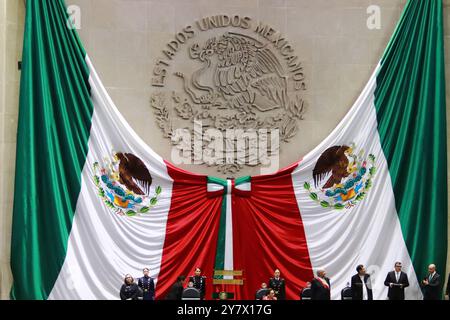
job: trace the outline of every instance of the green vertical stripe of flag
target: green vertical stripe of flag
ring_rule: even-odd
[[[215,263],[215,270],[224,270],[225,254],[226,229],[226,217],[227,203],[226,199],[227,191],[227,180],[222,179],[214,177],[208,177],[207,180],[208,183],[216,184],[222,186],[224,189],[222,199],[220,218],[220,222],[218,234],[216,254]],[[221,276],[219,277],[218,276],[215,278],[222,278]]]
[[[11,299],[47,299],[63,265],[77,201],[81,186],[81,174],[86,159],[93,107],[89,92],[89,72],[85,60],[85,52],[74,30],[67,27],[67,17],[64,1],[60,0],[26,1],[26,14],[21,81],[13,220],[11,262],[14,282],[11,294]]]
[[[396,206],[404,238],[416,272],[420,280],[425,277],[428,264],[435,263],[442,274],[446,269],[447,243],[447,147],[443,28],[442,0],[426,0],[412,1],[407,3],[400,21],[381,62],[381,66],[377,79],[377,88],[375,94],[375,100],[381,143],[388,165],[394,191]]]

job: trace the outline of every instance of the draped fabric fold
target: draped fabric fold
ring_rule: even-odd
[[[235,291],[239,292],[238,299],[252,299],[262,282],[268,283],[276,268],[280,270],[283,278],[287,280],[286,291],[286,298],[293,300],[298,299],[300,292],[313,277],[313,272],[310,260],[304,228],[292,183],[292,172],[297,165],[294,165],[274,175],[254,177],[251,178],[251,189],[250,197],[243,197],[237,196],[233,198],[233,213],[234,269],[245,271],[245,284]]]
[[[75,31],[66,27],[67,16],[64,1],[27,1],[20,90],[20,100],[17,145],[15,189],[11,255],[11,265],[14,281],[11,297],[23,299],[46,299],[58,275],[63,263],[76,205],[81,186],[81,173],[86,160],[93,108],[89,90],[89,71],[85,63],[85,53]]]
[[[420,279],[426,276],[426,266],[432,262],[440,267],[441,272],[445,271],[447,256],[447,201],[448,196],[447,177],[447,143],[445,73],[443,32],[443,13],[441,1],[409,1],[398,26],[381,62],[381,66],[377,79],[377,88],[375,92],[375,103],[382,147],[388,162],[395,196],[396,206],[407,246],[416,270],[420,270]]]
[[[207,279],[212,279],[215,262],[217,240],[219,231],[222,201],[221,197],[207,197],[207,190],[206,177],[193,175],[175,168],[168,164],[170,176],[174,179],[172,194],[173,199],[168,217],[164,249],[161,264],[161,272],[158,277],[157,298],[164,299],[171,287],[175,282],[177,276],[186,275],[194,275],[194,268],[200,267]],[[213,291],[212,282],[207,280],[206,296],[210,297]]]

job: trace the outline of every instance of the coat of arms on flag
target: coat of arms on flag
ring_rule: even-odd
[[[141,159],[130,153],[114,153],[111,161],[107,156],[102,167],[97,161],[93,166],[94,172],[94,182],[97,188],[98,194],[102,199],[106,206],[116,213],[120,215],[134,216],[138,214],[145,214],[150,212],[151,208],[157,204],[159,195],[163,192],[160,186],[155,188],[153,197],[150,195],[152,182],[152,177],[148,169]]]
[[[332,208],[339,210],[351,208],[364,199],[371,186],[376,172],[375,161],[375,155],[369,154],[367,160],[364,156],[364,151],[360,150],[358,154],[355,153],[355,144],[348,145],[332,146],[322,153],[315,165],[313,171],[314,189],[309,182],[304,182],[304,187],[309,193],[310,198],[325,208]],[[320,193],[324,197],[319,197]]]

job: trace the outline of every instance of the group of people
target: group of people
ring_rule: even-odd
[[[256,292],[256,300],[285,300],[285,280],[281,277],[281,273],[279,269],[276,269],[273,277],[269,279],[268,284],[265,282],[261,284],[261,288]]]
[[[396,262],[394,266],[394,270],[387,274],[384,284],[388,289],[387,299],[391,300],[405,300],[405,289],[410,286],[407,274],[402,271],[402,262]],[[373,300],[373,292],[370,275],[366,273],[366,268],[362,265],[358,265],[356,269],[357,273],[351,278],[351,283],[350,287],[352,300]],[[441,277],[436,271],[436,266],[432,263],[428,268],[428,275],[420,283],[422,290],[424,300],[439,300],[441,297]],[[317,270],[317,275],[307,286],[310,292],[309,297],[312,300],[330,300],[330,296],[331,288],[330,279],[326,277],[325,269]],[[450,280],[447,284],[446,295],[449,296]]]
[[[120,291],[120,296],[122,300],[154,300],[155,294],[155,286],[153,278],[149,277],[149,268],[143,268],[143,276],[136,283],[131,275],[126,275]],[[313,300],[331,300],[331,283],[324,269],[319,269],[313,279],[307,283],[300,294],[301,299],[307,298]],[[178,277],[176,282],[171,288],[166,298],[169,300],[181,300],[185,290],[193,288],[199,292],[200,299],[204,300],[206,291],[206,277],[201,274],[201,269],[196,267],[194,275],[189,277],[188,286],[184,287],[186,277],[182,276]],[[388,294],[387,296],[389,300],[405,300],[405,290],[409,285],[408,275],[402,271],[402,262],[396,262],[394,266],[394,270],[387,274],[384,284],[388,289]],[[370,275],[367,273],[364,265],[358,265],[356,269],[357,273],[351,278],[350,287],[352,300],[373,300],[373,290]],[[260,288],[256,293],[256,300],[284,300],[286,297],[286,283],[285,279],[281,278],[281,272],[277,269],[267,283],[262,283]],[[441,297],[441,277],[436,271],[436,266],[432,263],[428,268],[428,275],[421,281],[420,285],[422,289],[424,300],[439,300]],[[448,281],[445,295],[449,296],[450,291],[450,280]]]
[[[187,289],[191,289],[193,288],[199,291],[199,297],[202,301],[205,297],[206,291],[206,277],[201,275],[201,269],[197,267],[194,275],[189,277],[189,280],[186,288],[184,288],[184,284],[186,277],[184,276],[179,276],[176,283],[172,287],[166,297],[166,300],[182,300],[183,292]]]
[[[120,296],[121,300],[154,300],[155,294],[155,284],[153,278],[149,274],[150,270],[147,268],[143,268],[143,277],[138,278],[138,282],[136,283],[133,277],[129,274],[125,275],[124,283],[120,290]]]
[[[129,274],[125,275],[124,283],[120,290],[120,296],[121,300],[155,300],[155,286],[154,279],[150,277],[148,268],[143,268],[143,277],[140,277],[136,283],[133,277]],[[189,277],[187,288],[194,288],[198,290],[200,294],[200,298],[204,299],[206,291],[206,277],[202,276],[200,268],[196,268],[195,275]],[[167,300],[181,300],[184,289],[185,276],[179,276],[166,297]]]

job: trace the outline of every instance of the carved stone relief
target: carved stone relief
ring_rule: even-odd
[[[219,15],[201,19],[190,26],[185,27],[163,50],[153,69],[151,105],[154,111],[155,118],[165,137],[171,139],[172,144],[180,149],[190,148],[194,163],[217,167],[218,171],[224,174],[234,175],[245,166],[259,166],[264,164],[264,158],[259,155],[280,152],[278,144],[272,143],[276,137],[283,145],[296,136],[300,120],[303,120],[306,104],[303,97],[306,88],[304,71],[302,63],[289,42],[283,35],[264,23],[254,23],[250,17]],[[189,133],[193,140],[197,137],[202,143],[201,150],[195,149],[190,141],[176,138],[173,131],[177,129],[183,129],[185,133]],[[219,149],[220,157],[215,156],[215,161],[205,160],[204,155],[218,153]],[[213,138],[209,129],[215,129],[224,135]],[[260,149],[265,147],[267,152],[251,154],[255,147]],[[240,152],[246,155],[244,159],[232,156]],[[236,142],[239,137],[244,138],[247,143],[241,144]]]

